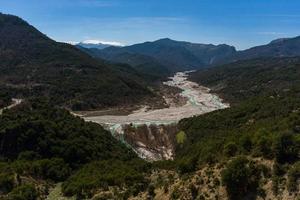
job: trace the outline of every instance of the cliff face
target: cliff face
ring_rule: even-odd
[[[176,124],[166,125],[153,125],[155,124],[148,125],[142,124],[144,125],[134,125],[123,125],[123,137],[124,141],[132,147],[137,153],[141,157],[145,159],[150,161],[161,160],[169,160],[174,158],[176,136],[178,129]]]

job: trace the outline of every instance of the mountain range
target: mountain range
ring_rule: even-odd
[[[229,45],[210,45],[196,44],[165,39],[124,47],[108,47],[102,50],[94,48],[75,47],[69,44],[54,41],[23,20],[15,16],[0,14],[0,108],[9,105],[12,98],[25,98],[21,103],[11,108],[1,111],[0,118],[0,200],[73,199],[226,199],[230,200],[259,199],[299,199],[300,161],[300,37],[276,40],[266,45],[240,51]],[[153,83],[178,70],[198,69],[188,79],[208,87],[232,105],[228,108],[180,120],[177,124],[170,125],[173,135],[166,131],[169,125],[163,124],[127,124],[131,141],[141,136],[135,130],[139,125],[139,131],[145,131],[142,138],[149,141],[158,140],[159,147],[165,149],[164,143],[169,136],[174,148],[174,160],[150,162],[141,159],[126,145],[115,138],[99,124],[86,121],[65,109],[81,110],[107,108],[140,103],[146,99],[150,102],[155,95]],[[124,143],[126,135],[120,134],[120,138]]]
[[[152,42],[148,42],[122,47],[109,47],[101,50],[97,49],[90,49],[87,51],[91,56],[115,62],[127,63],[134,67],[143,64],[155,63],[155,66],[166,71],[166,69],[171,72],[198,69],[209,67],[232,62],[239,60],[244,60],[262,57],[275,57],[298,56],[300,55],[300,37],[293,38],[286,38],[274,40],[268,44],[251,48],[246,50],[238,51],[232,46],[224,44],[219,45],[207,44],[201,44],[177,41],[166,38]],[[160,66],[156,66],[159,62]]]
[[[143,79],[138,72],[129,66],[107,64],[103,60],[95,59],[70,44],[56,42],[40,32],[32,26],[20,18],[10,15],[0,14],[0,68],[1,72],[0,77],[0,91],[19,98],[41,96],[49,97],[51,101],[60,105],[64,105],[73,109],[89,109],[126,104],[139,101],[145,97],[153,95],[146,85]]]

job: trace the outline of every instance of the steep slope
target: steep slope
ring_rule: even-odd
[[[93,184],[99,186],[122,184],[122,187],[132,187],[133,183],[139,184],[142,189],[146,183],[144,179],[143,171],[137,168],[147,164],[144,160],[138,159],[135,153],[114,138],[99,125],[93,123],[85,122],[81,119],[72,115],[66,110],[51,106],[45,101],[41,99],[35,99],[26,102],[10,110],[5,111],[0,117],[0,198],[5,200],[18,199],[46,199],[50,189],[54,187],[56,183],[68,180],[64,188],[65,195],[71,195],[75,193],[86,195]],[[93,179],[88,179],[89,172],[93,173]]]
[[[237,52],[237,54],[232,58],[235,60],[242,60],[255,58],[262,57],[287,57],[300,56],[300,36],[293,38],[284,38],[275,40],[266,45],[258,46],[242,51]]]
[[[300,57],[294,57],[292,58],[262,58],[240,61],[208,69],[200,70],[192,74],[191,79],[192,80],[206,86],[212,88],[212,91],[219,94],[231,103],[235,104],[252,97],[264,95],[273,95],[294,89],[299,89],[300,79]]]
[[[52,40],[21,19],[15,16],[0,14],[0,68],[1,72],[0,77],[1,89],[5,90],[14,96],[28,97],[33,96],[48,96],[53,102],[76,109],[89,109],[126,104],[139,101],[152,93],[146,87],[136,71],[125,69],[122,72],[116,68],[122,68],[122,66],[116,66],[108,65],[101,61],[92,58],[75,47],[71,45],[56,42]]]
[[[122,47],[111,47],[101,50],[96,50],[91,54],[96,57],[112,61],[116,61],[130,64],[135,66],[138,61],[132,60],[132,54],[146,55],[146,56],[154,58],[156,61],[165,66],[171,71],[178,71],[203,68],[209,66],[213,66],[240,60],[244,60],[256,58],[269,57],[287,57],[300,56],[300,36],[293,38],[284,38],[275,40],[265,45],[258,46],[242,51],[236,51],[234,47],[227,45],[198,44],[186,42],[176,41],[167,38],[158,40],[153,42],[147,42],[121,48]]]
[[[107,60],[113,63],[125,63],[131,66],[136,70],[147,77],[148,79],[153,80],[161,79],[167,77],[171,72],[168,68],[168,67],[160,63],[155,59],[152,57],[136,53],[123,52],[118,54],[113,54],[115,53],[110,54],[110,49],[114,50],[115,49],[119,49],[116,47],[109,47],[106,52],[93,48],[89,49],[85,49],[81,48],[81,50],[82,50],[89,54],[93,57]]]
[[[130,54],[138,54],[154,58],[158,62],[162,65],[167,67],[172,72],[178,71],[195,69],[215,64],[222,60],[226,57],[230,56],[235,53],[235,48],[227,45],[216,45],[197,44],[186,42],[182,42],[176,41],[166,38],[167,39],[162,39],[152,42],[147,42],[130,46],[120,48],[112,47],[107,48],[99,51],[95,56],[100,58],[109,60],[113,61],[116,60],[127,63],[130,58],[124,57],[124,53]]]

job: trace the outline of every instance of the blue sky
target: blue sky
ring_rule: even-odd
[[[0,12],[17,15],[23,18],[31,24],[50,37],[58,41],[77,41],[90,40],[115,41],[126,45],[168,37],[172,39],[203,43],[211,43],[216,44],[225,43],[236,46],[239,50],[257,45],[268,43],[271,39],[286,37],[292,37],[300,35],[300,0],[0,0]]]

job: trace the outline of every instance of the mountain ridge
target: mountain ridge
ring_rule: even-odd
[[[42,33],[25,21],[18,17],[11,15],[0,14],[0,66],[1,72],[0,76],[1,84],[0,88],[4,93],[7,92],[12,96],[24,97],[45,96],[49,97],[52,102],[75,109],[91,109],[126,104],[139,101],[146,96],[152,95],[145,84],[144,80],[135,70],[123,65],[117,66],[105,63],[103,60],[96,59],[69,44],[56,42]],[[126,68],[124,71],[120,68]]]
[[[300,36],[290,38],[282,38],[276,39],[267,44],[253,47],[245,50],[238,50],[233,46],[225,44],[220,44],[216,45],[212,44],[204,44],[173,40],[169,38],[163,38],[150,42],[150,41],[123,47],[110,47],[100,50],[95,50],[89,54],[94,57],[104,59],[114,62],[116,60],[119,62],[123,62],[132,65],[136,64],[132,62],[128,62],[129,58],[124,57],[124,53],[142,55],[152,57],[155,62],[158,62],[168,68],[170,72],[199,69],[233,62],[240,60],[244,60],[262,57],[287,57],[300,56]]]

